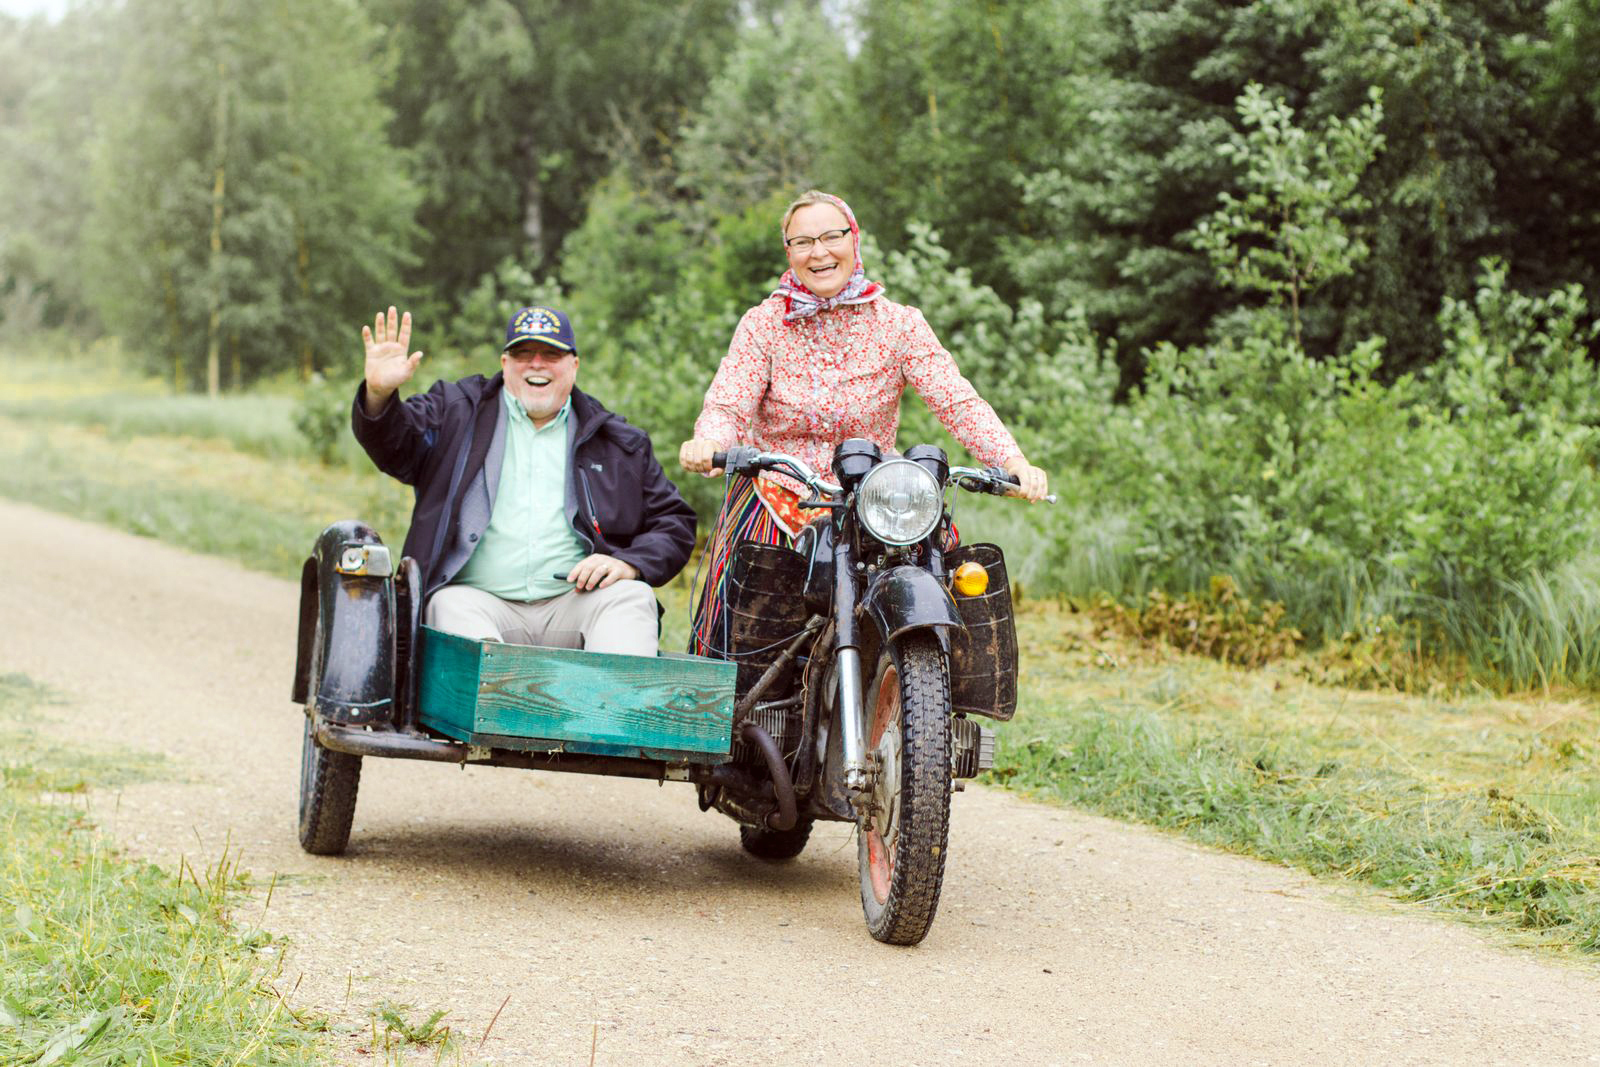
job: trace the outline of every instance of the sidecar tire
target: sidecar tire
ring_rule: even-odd
[[[329,750],[318,745],[313,735],[312,718],[307,714],[303,742],[299,805],[299,841],[304,851],[316,855],[338,855],[346,849],[352,827],[360,776],[362,757]]]
[[[893,826],[890,835],[864,829],[858,833],[858,861],[863,909],[869,932],[879,942],[907,946],[922,942],[932,925],[939,901],[947,852],[951,788],[950,688],[946,662],[934,636],[917,632],[902,639],[898,666],[885,649],[867,694],[868,749],[883,752],[883,740],[892,741],[897,754],[892,767],[880,768],[880,787],[892,791]],[[886,725],[875,722],[879,707],[884,708]]]
[[[753,855],[766,860],[775,861],[789,860],[798,856],[805,849],[815,821],[808,817],[800,817],[793,828],[786,830],[775,830],[740,826],[740,838],[743,849]]]

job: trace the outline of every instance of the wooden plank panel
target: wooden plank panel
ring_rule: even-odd
[[[478,672],[481,655],[480,642],[420,626],[417,656],[420,668],[418,699],[419,718],[423,724],[463,741],[473,731],[478,689]]]
[[[642,657],[472,641],[424,628],[421,707],[423,723],[453,736],[494,735],[561,742],[569,751],[715,763],[729,752],[736,666],[723,661],[684,656]]]
[[[631,749],[723,755],[728,752],[732,723],[734,665],[718,662],[639,657],[570,650],[485,644],[480,664],[476,732],[562,739],[609,754]]]

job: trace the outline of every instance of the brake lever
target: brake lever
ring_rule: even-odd
[[[969,475],[960,476],[954,481],[958,486],[966,490],[1000,496],[1018,496],[1020,487],[1017,482],[1011,480],[1012,476],[1001,468],[990,467],[986,469],[981,477]],[[1050,493],[1039,499],[1053,505],[1058,503],[1058,494]]]

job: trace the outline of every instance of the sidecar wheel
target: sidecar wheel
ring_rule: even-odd
[[[741,844],[745,851],[763,859],[772,860],[785,860],[797,857],[805,849],[815,821],[806,817],[801,817],[793,828],[784,831],[741,826],[740,831]]]
[[[903,639],[899,669],[885,649],[867,696],[865,711],[868,717],[867,750],[877,756],[878,770],[872,796],[870,823],[859,832],[858,861],[864,915],[873,938],[890,944],[915,945],[925,937],[933,921],[941,889],[947,847],[951,786],[951,732],[947,667],[935,638],[922,632]]]
[[[361,768],[361,757],[328,750],[317,744],[313,735],[312,717],[307,714],[303,739],[299,802],[299,841],[304,851],[317,855],[338,855],[346,849],[352,826]]]

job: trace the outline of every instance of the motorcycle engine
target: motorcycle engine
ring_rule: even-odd
[[[785,758],[791,757],[799,748],[803,723],[803,710],[801,698],[797,695],[784,699],[758,703],[747,718],[771,736]],[[736,732],[730,754],[735,762],[765,767],[765,759],[759,750],[740,739]]]

